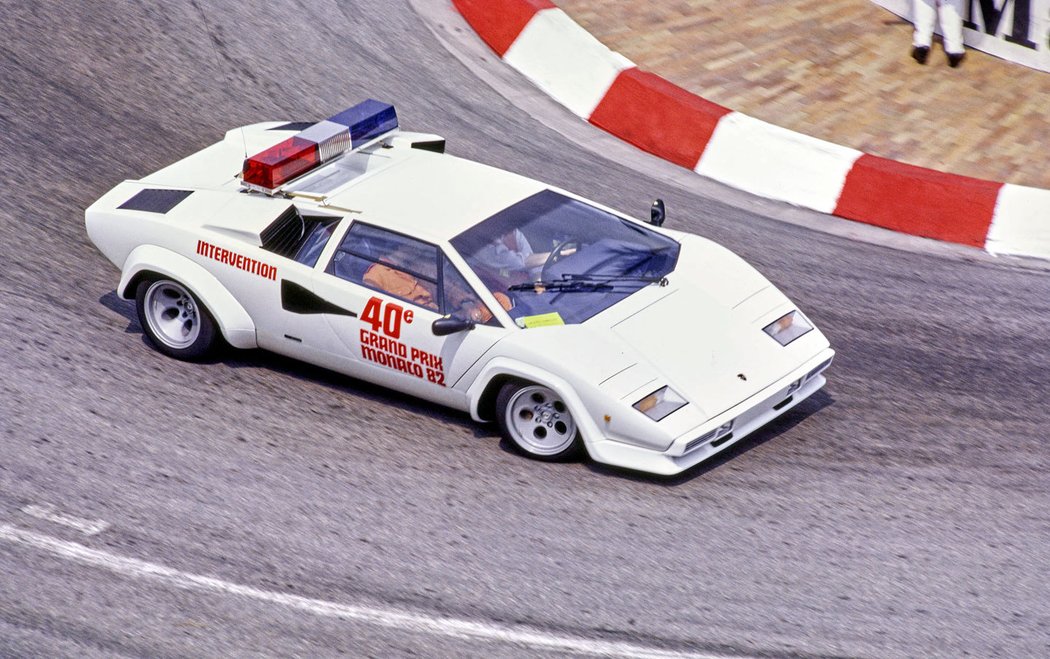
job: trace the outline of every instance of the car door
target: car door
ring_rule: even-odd
[[[314,293],[339,308],[353,310],[358,315],[332,314],[323,315],[345,350],[359,361],[360,378],[460,409],[467,409],[466,382],[456,389],[460,377],[507,332],[438,246],[356,220],[347,232],[322,271],[315,274]],[[462,321],[460,330],[444,335],[435,334],[434,321],[445,318]]]
[[[273,267],[270,271],[275,275],[267,288],[237,289],[236,293],[255,321],[259,346],[268,350],[353,375],[357,373],[356,358],[339,354],[341,345],[324,318],[326,314],[353,316],[360,311],[340,308],[319,297],[312,291],[318,265],[327,251],[328,243],[341,230],[339,217],[303,215],[297,212],[293,217],[299,221],[299,226],[289,217],[288,226],[274,231],[281,249],[264,246],[258,250]],[[299,234],[299,240],[281,240],[282,236]]]

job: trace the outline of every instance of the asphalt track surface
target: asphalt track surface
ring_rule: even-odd
[[[241,3],[22,3],[3,1],[0,52],[0,435],[0,656],[458,656],[647,655],[1045,656],[1050,653],[1050,490],[1049,486],[1050,280],[1045,270],[865,233],[845,237],[799,225],[846,225],[742,195],[685,175],[575,122],[488,54],[442,1],[270,2],[264,12]],[[713,237],[757,265],[817,321],[839,353],[826,390],[716,461],[669,481],[578,463],[551,465],[524,460],[501,443],[494,428],[384,390],[260,352],[233,353],[205,366],[175,362],[149,349],[129,303],[115,298],[116,271],[86,240],[82,209],[118,181],[143,175],[220,139],[226,128],[263,119],[319,119],[368,96],[395,102],[405,128],[445,134],[452,152],[562,185],[604,203],[644,214],[652,196],[667,198],[670,225]]]

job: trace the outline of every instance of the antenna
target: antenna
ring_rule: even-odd
[[[242,137],[242,141],[244,152],[244,159],[247,160],[248,156],[245,133],[244,132],[244,127],[242,126],[240,130]]]

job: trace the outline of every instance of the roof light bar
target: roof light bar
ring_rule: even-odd
[[[398,122],[395,109],[392,105],[369,99],[357,105],[331,117],[329,121],[348,127],[351,135],[353,148],[357,148],[374,138],[398,128]]]
[[[373,140],[398,128],[396,109],[391,105],[370,99],[313,125],[296,135],[245,160],[242,171],[242,186],[272,194],[285,184],[319,166],[340,156],[348,151],[360,148]]]

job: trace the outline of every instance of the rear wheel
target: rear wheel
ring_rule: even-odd
[[[511,382],[502,386],[496,401],[498,423],[504,436],[514,444],[517,449],[529,457],[545,461],[560,461],[578,455],[581,444],[577,425],[567,405],[558,394],[551,389],[541,385]]]
[[[191,361],[203,358],[214,348],[218,334],[215,323],[207,311],[186,287],[176,281],[167,279],[141,281],[136,288],[136,304],[139,321],[150,340],[159,351],[174,358]]]

